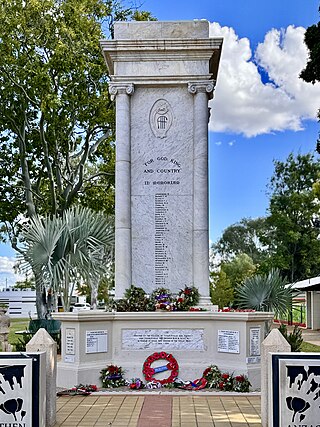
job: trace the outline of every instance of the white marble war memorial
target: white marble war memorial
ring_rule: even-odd
[[[214,363],[225,372],[248,375],[254,389],[260,389],[260,345],[266,334],[268,324],[273,318],[273,313],[231,313],[213,312],[209,296],[208,187],[208,124],[209,116],[208,101],[212,98],[217,76],[222,45],[222,38],[209,38],[209,25],[208,21],[156,22],[123,22],[115,24],[115,40],[102,40],[101,45],[111,79],[110,90],[116,101],[116,297],[120,299],[131,285],[142,287],[148,294],[158,287],[164,287],[175,293],[187,286],[193,285],[198,288],[201,296],[199,305],[208,310],[187,312],[117,312],[87,311],[72,313],[55,313],[53,317],[61,321],[61,360],[58,364],[57,386],[70,388],[76,384],[99,384],[100,370],[113,362],[125,370],[126,378],[144,378],[143,367],[147,358],[155,352],[170,352],[179,365],[179,377],[185,380],[201,378],[203,370]],[[159,378],[167,373],[159,371]]]
[[[133,284],[142,288],[148,293],[159,287],[164,287],[175,293],[186,286],[193,285],[198,288],[201,296],[200,305],[209,305],[208,212],[208,124],[209,116],[208,101],[212,98],[216,81],[222,45],[222,38],[209,38],[209,22],[201,20],[180,22],[121,22],[115,24],[115,40],[101,42],[103,53],[111,76],[110,91],[116,102],[116,231],[115,268],[116,298],[121,298],[125,290]]]

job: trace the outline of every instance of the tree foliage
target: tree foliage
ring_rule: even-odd
[[[8,0],[1,2],[0,17],[2,23],[0,33],[0,84],[1,88],[0,119],[0,136],[1,150],[5,158],[0,176],[3,197],[0,203],[0,220],[5,222],[8,218],[7,203],[12,203],[11,221],[15,219],[20,212],[30,217],[45,213],[60,214],[66,209],[99,178],[101,184],[104,177],[113,175],[113,150],[114,112],[108,93],[108,80],[99,47],[99,40],[102,34],[99,22],[111,12],[112,3],[95,0],[82,1],[78,0],[37,0],[30,2]],[[101,170],[93,165],[102,164]],[[86,167],[91,163],[91,171]]]
[[[234,289],[231,285],[230,281],[224,271],[220,270],[219,272],[213,273],[211,275],[210,292],[211,302],[216,305],[221,309],[225,307],[228,307],[232,305],[234,300]]]
[[[309,58],[306,66],[304,70],[300,74],[300,78],[307,82],[314,84],[317,82],[320,82],[320,21],[318,23],[308,27],[305,33],[304,41],[309,51]],[[317,150],[320,154],[320,137],[317,142]],[[320,120],[320,107],[318,113],[318,117]],[[319,13],[320,11],[320,5],[319,7]]]
[[[22,228],[23,245],[21,252],[22,256],[21,261],[25,269],[31,267],[35,276],[37,288],[43,290],[50,289],[50,294],[61,295],[64,310],[69,311],[70,303],[73,290],[78,281],[83,281],[90,284],[91,292],[91,304],[96,305],[97,290],[100,278],[108,269],[112,260],[114,237],[113,221],[109,219],[102,213],[96,213],[88,208],[78,207],[73,207],[64,212],[62,217],[47,215],[40,220],[35,216],[32,220]],[[41,309],[37,299],[37,311]]]
[[[229,226],[224,231],[221,237],[212,247],[213,251],[218,254],[225,261],[230,260],[236,256],[242,254],[247,254],[252,259],[255,264],[260,264],[266,259],[266,252],[261,242],[261,238],[266,234],[266,219],[262,217],[253,219],[249,218],[243,218],[238,222]]]
[[[307,47],[309,51],[309,58],[305,69],[300,73],[300,77],[305,81],[314,84],[320,81],[320,21],[318,23],[308,27],[305,33],[304,40]],[[319,11],[320,13],[320,6]]]
[[[259,311],[267,311],[274,312],[278,315],[284,315],[291,306],[292,304],[292,299],[295,293],[291,285],[287,285],[287,280],[282,277],[280,271],[276,270],[272,270],[269,274],[263,275],[255,275],[246,279],[243,284],[243,285],[238,288],[236,300],[239,307],[245,309],[253,309]]]
[[[243,283],[245,279],[252,276],[255,272],[257,268],[252,259],[247,254],[241,253],[229,261],[220,262],[219,272],[211,272],[211,284],[210,289],[211,299],[213,303],[219,305],[220,308],[233,305],[234,301],[234,294],[238,287]]]
[[[9,237],[14,248],[22,253],[18,241],[22,219],[31,218],[41,222],[41,217],[48,214],[61,217],[74,204],[79,204],[110,213],[114,210],[114,106],[108,94],[108,76],[98,42],[103,36],[102,27],[111,35],[114,20],[130,19],[136,12],[136,19],[153,19],[149,12],[138,12],[129,8],[124,8],[115,0],[0,0],[0,84],[1,92],[0,115],[0,145],[2,156],[0,167],[0,220],[3,241]]]
[[[320,249],[319,230],[314,226],[315,220],[319,215],[319,203],[312,188],[320,173],[320,162],[311,154],[293,156],[291,153],[285,162],[275,161],[275,170],[270,183],[270,201],[269,210],[270,214],[267,220],[269,231],[264,240],[268,247],[270,252],[273,266],[280,269],[285,276],[292,282],[314,276],[319,274]]]

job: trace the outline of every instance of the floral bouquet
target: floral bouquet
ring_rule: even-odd
[[[155,289],[152,293],[150,297],[151,302],[154,304],[154,309],[159,310],[172,311],[176,309],[174,301],[174,299],[168,289],[159,287],[161,288],[159,288]]]
[[[248,376],[242,375],[237,375],[239,376],[235,376],[234,379],[233,390],[237,392],[249,392],[249,387],[250,389],[251,384],[247,377]]]
[[[210,388],[218,388],[219,384],[221,380],[221,372],[217,366],[215,365],[210,365],[203,373],[202,377],[207,380],[207,386]]]
[[[110,365],[100,371],[101,376],[100,377],[101,381],[102,379],[102,384],[104,388],[113,388],[120,387],[126,385],[126,381],[123,377],[123,373],[124,373],[122,368],[115,365]]]
[[[96,392],[98,389],[96,385],[91,384],[87,384],[85,385],[80,383],[79,385],[75,386],[75,388],[81,390],[86,391],[90,393],[92,392]]]
[[[69,389],[65,389],[61,391],[57,392],[57,396],[62,396],[67,395],[71,396],[78,395],[87,396],[94,392],[98,389],[96,385],[89,384],[83,385],[84,384],[79,384]]]
[[[189,286],[185,286],[185,288],[178,293],[177,299],[176,306],[177,304],[177,309],[181,311],[186,311],[190,310],[190,308],[198,304],[199,300],[199,292],[197,288],[193,286],[187,287]]]
[[[130,385],[129,383],[129,388],[134,390],[138,390],[144,388],[144,383],[139,379],[141,378],[133,378],[131,381]]]
[[[231,391],[233,390],[233,386],[234,378],[232,374],[227,373],[223,373],[222,375],[221,373],[221,378],[218,384],[218,388],[222,391]]]
[[[244,375],[239,375],[235,376],[232,374],[226,373],[222,373],[216,365],[210,365],[203,373],[203,378],[207,380],[207,386],[211,388],[215,388],[224,391],[249,392],[249,388],[251,385],[249,379]]]

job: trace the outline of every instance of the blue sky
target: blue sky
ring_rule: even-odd
[[[303,29],[319,21],[318,7],[320,2],[313,0],[271,0],[264,2],[253,0],[200,0],[196,1],[178,0],[143,0],[142,9],[151,11],[159,20],[182,20],[207,19],[210,23],[210,36],[224,36],[224,43],[214,100],[211,105],[212,111],[209,136],[210,238],[213,242],[220,236],[223,229],[245,217],[265,216],[268,204],[266,186],[272,174],[274,159],[285,160],[290,152],[306,153],[314,150],[319,127],[315,117],[316,111],[320,106],[320,83],[314,86],[305,84],[297,76],[305,64],[306,52],[303,42]],[[15,252],[5,245],[0,245],[0,287],[15,280],[12,273]]]

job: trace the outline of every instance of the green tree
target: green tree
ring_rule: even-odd
[[[320,20],[318,23],[308,27],[305,33],[304,41],[309,51],[309,58],[306,66],[304,70],[300,74],[300,78],[307,82],[314,84],[317,82],[320,82]],[[317,143],[317,150],[320,154],[320,137]],[[318,111],[318,117],[320,120],[320,108]],[[320,6],[319,11],[320,13]]]
[[[219,267],[219,272],[211,271],[211,285],[210,289],[212,302],[219,305],[220,307],[233,305],[234,299],[234,292],[244,281],[248,277],[252,276],[255,272],[257,268],[250,257],[246,254],[241,253],[229,261],[222,261]]]
[[[221,270],[225,272],[227,277],[230,281],[232,288],[235,289],[240,285],[241,285],[246,278],[252,276],[255,272],[257,268],[252,259],[246,254],[240,254],[230,261],[221,264]]]
[[[234,289],[231,285],[230,281],[227,277],[226,273],[221,269],[220,272],[211,274],[210,293],[212,303],[219,306],[219,308],[228,307],[232,305],[234,300]]]
[[[103,183],[102,177],[113,173],[114,110],[108,94],[108,79],[99,47],[99,40],[102,36],[100,21],[111,13],[112,2],[106,3],[100,0],[63,0],[35,0],[30,2],[8,0],[0,2],[0,18],[2,23],[0,31],[0,83],[1,87],[0,122],[0,132],[1,150],[5,159],[1,172],[2,184],[6,191],[13,183],[17,190],[5,192],[0,204],[0,220],[6,223],[7,213],[4,209],[10,201],[17,207],[15,213],[22,213],[30,217],[44,213],[60,214],[78,199],[80,193],[85,193],[86,185],[96,181]],[[101,172],[94,165],[103,163],[110,168]],[[11,215],[14,221],[18,216]]]
[[[270,214],[267,220],[269,231],[264,240],[270,251],[273,266],[280,269],[283,275],[288,277],[291,282],[314,276],[319,274],[320,252],[319,230],[313,225],[319,214],[319,205],[313,190],[313,185],[316,181],[320,172],[320,162],[312,154],[296,155],[290,154],[285,162],[275,161],[275,170],[270,183],[270,203],[269,208]]]
[[[230,260],[236,256],[242,254],[247,254],[252,259],[255,264],[262,264],[267,257],[267,250],[262,244],[260,239],[267,233],[266,224],[266,218],[262,217],[253,219],[249,218],[243,218],[238,222],[227,227],[224,231],[220,239],[214,244],[212,246],[213,251],[221,257],[225,261]]]
[[[97,290],[100,279],[112,265],[112,260],[114,237],[113,221],[109,219],[102,212],[98,213],[84,207],[74,207],[65,211],[62,217],[47,215],[40,220],[35,217],[22,228],[23,245],[21,249],[22,257],[22,268],[27,269],[31,267],[36,276],[36,284],[44,298],[47,294],[61,297],[64,311],[69,311],[72,294],[77,282],[82,281],[90,284],[91,294],[91,304],[95,309],[97,302]],[[37,310],[41,311],[42,306],[37,298]]]
[[[309,58],[306,66],[304,70],[300,73],[300,77],[305,81],[314,84],[320,81],[320,21],[318,23],[308,27],[305,33],[304,41],[309,51]],[[319,11],[320,13],[320,6]]]
[[[98,41],[103,37],[102,26],[112,33],[113,20],[129,19],[135,11],[122,8],[117,1],[109,0],[0,0],[0,82],[1,92],[0,115],[0,144],[2,160],[0,166],[0,220],[3,240],[9,238],[14,249],[22,253],[18,240],[21,227],[21,219],[28,218],[40,221],[40,217],[47,214],[61,216],[71,206],[78,203],[109,213],[114,209],[114,106],[108,94],[108,77]],[[150,15],[141,13],[138,17],[149,19]],[[43,309],[37,315],[43,316]],[[40,279],[35,277],[37,285]]]
[[[33,277],[29,278],[26,274],[26,277],[24,281],[17,281],[13,288],[20,290],[27,289],[35,290],[36,289],[35,282]]]
[[[246,279],[242,285],[237,290],[236,300],[239,307],[245,309],[253,309],[259,311],[267,311],[274,312],[278,315],[285,315],[292,305],[292,298],[296,293],[292,288],[292,284],[291,286],[287,284],[287,280],[282,278],[280,271],[276,270],[272,270],[269,274],[261,275],[255,275]]]

